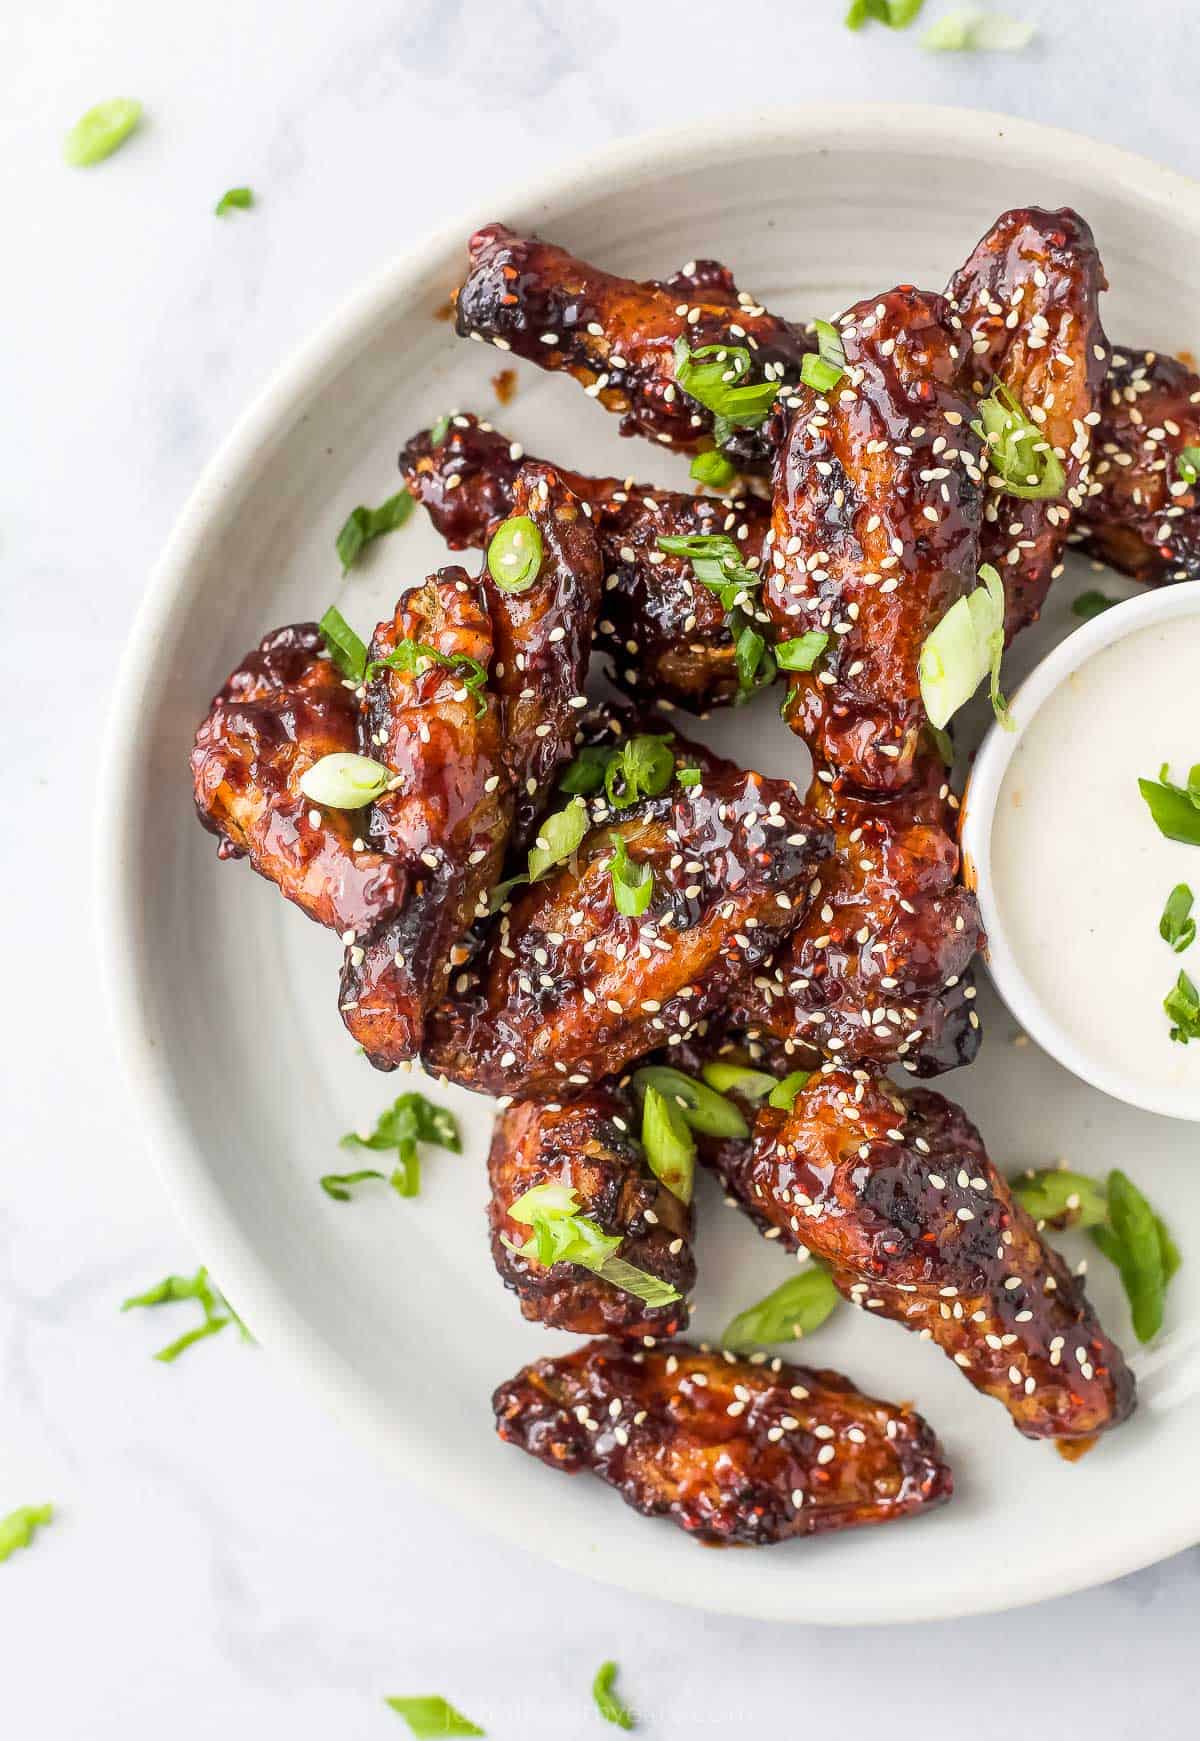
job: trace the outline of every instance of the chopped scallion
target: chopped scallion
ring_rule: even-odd
[[[1193,893],[1188,884],[1178,884],[1172,890],[1166,901],[1159,925],[1160,936],[1177,954],[1185,951],[1194,942],[1196,935],[1196,921],[1192,915]]]
[[[980,402],[981,419],[971,425],[984,443],[992,471],[1002,480],[1003,493],[1024,499],[1058,500],[1066,491],[1066,476],[1063,464],[1036,423],[1031,419],[1008,387],[998,382],[989,396]]]
[[[999,686],[999,671],[1004,649],[1005,603],[1003,585],[995,568],[985,563],[978,572],[982,585],[952,605],[925,641],[917,666],[922,697],[931,725],[942,729],[990,673],[991,702],[998,722],[1006,729],[1015,729]]]
[[[683,1203],[690,1203],[693,1194],[696,1145],[683,1114],[667,1095],[650,1084],[645,1084],[641,1139],[647,1162],[655,1176]]]
[[[251,208],[254,202],[254,197],[251,189],[247,187],[230,188],[222,197],[214,209],[215,215],[222,216],[231,211],[237,209],[245,210]]]
[[[0,1563],[6,1560],[18,1549],[29,1547],[37,1530],[53,1520],[53,1505],[23,1505],[0,1519]]]
[[[143,113],[141,102],[131,99],[118,98],[103,102],[88,110],[67,134],[64,144],[64,159],[72,167],[92,166],[104,160],[118,149],[138,125]]]
[[[727,489],[737,478],[737,469],[726,456],[715,450],[710,450],[694,456],[690,466],[690,476],[699,483],[718,490]]]
[[[354,566],[366,545],[402,526],[412,514],[414,501],[407,489],[402,489],[375,509],[360,505],[351,511],[336,539],[337,553],[342,563],[344,573]]]
[[[750,1134],[748,1125],[738,1107],[712,1086],[669,1066],[648,1064],[634,1073],[634,1087],[644,1092],[653,1088],[666,1097],[688,1126],[702,1134],[719,1139],[744,1138]]]
[[[838,1304],[840,1297],[828,1271],[814,1261],[788,1279],[764,1298],[735,1317],[722,1334],[722,1348],[737,1351],[784,1342],[812,1332],[822,1324]]]
[[[810,671],[829,643],[830,636],[823,631],[811,630],[798,637],[775,643],[774,654],[777,663],[781,670],[804,672]]]
[[[358,810],[374,802],[386,789],[393,776],[391,770],[377,760],[352,752],[334,752],[319,759],[300,776],[299,784],[304,796],[320,806],[342,810]]]
[[[536,523],[527,516],[512,516],[502,523],[489,543],[487,551],[487,567],[496,585],[506,592],[523,593],[536,583],[543,559],[543,541]]]
[[[813,322],[818,342],[818,353],[806,353],[801,362],[801,380],[816,392],[824,394],[836,387],[844,375],[846,362],[844,347],[840,332],[830,323],[819,319]]]
[[[803,1070],[799,1070],[791,1073],[778,1082],[768,1097],[768,1103],[771,1107],[788,1112],[792,1109],[796,1096],[804,1089],[813,1072]]]
[[[609,866],[614,902],[618,912],[627,917],[638,917],[646,911],[652,899],[654,886],[653,866],[630,859],[624,838],[614,832],[611,837],[615,850]]]
[[[926,31],[921,40],[923,47],[934,52],[953,51],[1014,52],[1024,49],[1035,36],[1035,26],[999,13],[988,13],[976,8],[962,8],[940,18]]]
[[[617,1663],[609,1661],[602,1664],[595,1676],[592,1689],[594,1701],[600,1714],[607,1721],[630,1732],[636,1726],[633,1715],[612,1690],[617,1671]]]

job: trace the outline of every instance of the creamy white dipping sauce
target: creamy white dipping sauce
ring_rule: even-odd
[[[1194,914],[1200,924],[1200,849],[1162,836],[1138,788],[1139,776],[1157,781],[1164,761],[1174,782],[1186,786],[1189,768],[1200,762],[1200,616],[1185,616],[1141,629],[1093,655],[1044,702],[1023,734],[1002,781],[990,838],[991,891],[1015,959],[1040,1003],[1089,1058],[1160,1094],[1200,1091],[1200,1041],[1173,1043],[1163,1001],[1182,969],[1200,987],[1200,939],[1178,956],[1159,935],[1160,917],[1173,886],[1186,882],[1197,896]]]

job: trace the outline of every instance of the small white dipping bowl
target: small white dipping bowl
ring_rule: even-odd
[[[996,989],[1022,1028],[1045,1050],[1076,1075],[1110,1095],[1133,1106],[1175,1118],[1200,1121],[1200,1070],[1197,1088],[1147,1083],[1097,1054],[1066,1027],[1034,985],[1004,914],[993,871],[993,845],[998,805],[1009,767],[1041,710],[1093,656],[1143,630],[1176,619],[1200,616],[1200,581],[1174,585],[1124,601],[1076,629],[1038,665],[1011,699],[1015,731],[992,724],[978,753],[963,801],[960,831],[966,880],[977,892],[988,940],[986,958]],[[1149,932],[1163,956],[1159,1001],[1164,1047],[1171,1046],[1162,1000],[1182,968],[1200,982],[1200,940],[1195,944],[1196,964],[1189,967],[1189,955],[1177,956],[1157,937],[1157,917],[1171,885],[1155,885],[1147,891],[1156,908]],[[1141,714],[1130,726],[1144,743],[1142,774],[1156,780],[1163,755],[1155,746],[1154,695],[1148,694]],[[1071,889],[1043,886],[1037,896],[1060,907],[1071,900]],[[1147,917],[1119,911],[1113,914],[1113,926],[1147,926]],[[1095,818],[1093,839],[1096,854],[1106,852],[1106,818]],[[1189,880],[1183,855],[1177,881],[1192,881],[1200,890],[1200,850],[1196,850],[1195,870]],[[1143,803],[1136,825],[1157,834],[1151,815]],[[1074,967],[1066,948],[1055,971],[1068,976]],[[1200,711],[1198,707],[1195,752],[1190,760],[1200,760]],[[1028,867],[1036,883],[1041,868],[1033,858]],[[1107,827],[1129,825],[1128,820],[1108,821]],[[1171,777],[1180,778],[1177,762]]]

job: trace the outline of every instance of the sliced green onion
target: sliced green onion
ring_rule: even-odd
[[[418,675],[434,665],[445,668],[460,678],[467,692],[476,699],[476,717],[483,716],[487,707],[487,672],[479,661],[468,655],[445,655],[429,645],[405,638],[391,652],[366,664],[364,676],[368,681],[380,670],[395,670],[407,675]]]
[[[413,511],[414,499],[406,489],[402,489],[377,508],[370,508],[360,505],[351,512],[337,536],[336,549],[345,573],[354,566],[365,546],[378,538],[403,526]]]
[[[1066,491],[1066,475],[1062,463],[1037,425],[1028,416],[1009,388],[998,382],[989,396],[980,402],[981,419],[971,425],[984,443],[992,471],[1002,480],[1004,493],[1024,499],[1059,499]]]
[[[996,569],[987,563],[978,570],[982,585],[953,604],[924,642],[918,665],[922,699],[932,726],[942,729],[956,711],[969,699],[989,672],[992,703],[996,718],[1005,729],[1015,729],[999,686],[1000,663],[1003,655],[1005,604],[1003,586]]]
[[[771,1107],[790,1112],[797,1096],[806,1085],[812,1074],[811,1071],[799,1070],[791,1073],[778,1082],[768,1097],[768,1103]]]
[[[443,415],[432,426],[429,433],[429,439],[431,447],[439,447],[445,440],[450,428],[451,419],[449,415]]]
[[[559,864],[569,860],[585,836],[588,826],[588,812],[582,796],[575,796],[567,806],[543,819],[533,846],[528,852],[526,872],[509,878],[490,891],[489,910],[493,914],[502,907],[516,886],[538,882]]]
[[[462,1144],[457,1120],[451,1112],[417,1091],[409,1091],[399,1096],[379,1117],[373,1130],[366,1134],[351,1132],[340,1138],[340,1146],[347,1149],[361,1148],[375,1152],[396,1152],[398,1162],[387,1181],[401,1197],[415,1197],[420,1191],[420,1167],[418,1144],[423,1143],[441,1147],[451,1152],[461,1153]],[[338,1190],[361,1179],[384,1176],[368,1170],[357,1174],[325,1175],[321,1180],[322,1188],[336,1200],[349,1200],[349,1192]]]
[[[321,1188],[330,1197],[336,1201],[346,1202],[351,1200],[352,1193],[350,1187],[358,1183],[368,1180],[387,1181],[387,1175],[375,1169],[364,1169],[344,1174],[327,1174],[320,1177],[319,1182]]]
[[[764,1298],[735,1317],[725,1329],[720,1345],[732,1352],[789,1341],[816,1330],[838,1305],[840,1297],[827,1269],[811,1262]]]
[[[363,681],[367,664],[367,649],[365,644],[334,605],[327,609],[318,625],[319,632],[333,661],[345,677],[357,683]]]
[[[551,1181],[531,1188],[509,1206],[507,1216],[532,1229],[529,1239],[519,1247],[502,1235],[502,1242],[519,1256],[547,1267],[557,1262],[570,1262],[588,1269],[611,1284],[655,1307],[671,1303],[681,1297],[676,1289],[658,1277],[629,1264],[614,1255],[621,1242],[618,1236],[606,1235],[596,1223],[578,1213],[578,1200],[574,1189]]]
[[[609,1661],[602,1664],[595,1675],[592,1688],[594,1701],[601,1716],[607,1721],[627,1731],[634,1729],[635,1721],[633,1715],[617,1697],[612,1689],[617,1672],[616,1662]]]
[[[64,159],[72,167],[93,166],[114,153],[136,128],[143,114],[142,103],[132,99],[117,98],[98,104],[86,112],[68,133],[64,142]]]
[[[1188,446],[1182,449],[1176,458],[1176,469],[1178,477],[1190,487],[1195,485],[1200,477],[1200,446]]]
[[[563,808],[543,819],[534,845],[528,853],[528,873],[530,881],[540,880],[551,869],[569,859],[583,840],[588,828],[588,810],[581,797],[575,797]]]
[[[661,795],[671,783],[675,769],[674,757],[666,738],[648,735],[637,735],[608,756],[604,777],[604,785],[609,804],[616,808],[628,807],[645,797]]]
[[[144,1293],[127,1298],[121,1305],[122,1312],[172,1303],[195,1300],[201,1307],[204,1316],[201,1325],[181,1336],[155,1354],[153,1358],[164,1363],[173,1363],[185,1350],[199,1341],[224,1329],[236,1316],[211,1285],[207,1269],[202,1266],[193,1277],[170,1275]]]
[[[630,859],[624,837],[614,832],[611,837],[615,849],[609,866],[614,902],[618,912],[627,917],[638,917],[646,911],[652,899],[654,886],[653,866]]]
[[[637,1070],[632,1078],[635,1088],[647,1092],[652,1088],[670,1102],[672,1111],[677,1112],[689,1127],[707,1136],[723,1139],[749,1137],[749,1127],[737,1106],[711,1086],[669,1066],[649,1065]],[[774,1087],[774,1078],[767,1079]]]
[[[998,685],[1005,646],[1005,625],[1006,600],[1001,576],[991,564],[983,564],[979,570],[979,577],[984,583],[983,591],[988,601],[986,608],[979,588],[969,596],[967,602],[975,621],[977,634],[981,637],[986,633],[990,638],[989,694],[994,716],[1004,730],[1013,732],[1016,728],[1006,700]]]
[[[720,1060],[711,1060],[703,1064],[701,1072],[703,1080],[719,1093],[736,1093],[744,1099],[753,1102],[759,1101],[771,1093],[777,1085],[777,1080],[773,1075],[745,1066]]]
[[[681,787],[690,788],[698,786],[702,783],[702,770],[695,766],[689,766],[678,769],[676,777]]]
[[[830,636],[822,631],[809,631],[800,636],[776,643],[774,653],[777,664],[784,671],[809,672],[828,645]]]
[[[460,1713],[441,1696],[430,1695],[415,1697],[389,1697],[384,1701],[390,1708],[402,1716],[418,1741],[429,1741],[436,1737],[483,1737],[487,1733]]]
[[[673,734],[638,735],[615,747],[586,746],[579,751],[560,779],[560,789],[572,794],[590,796],[605,788],[608,804],[614,808],[625,808],[649,796],[658,796],[666,790],[675,774],[674,757],[668,746]]]
[[[1173,1024],[1170,1030],[1170,1040],[1186,1045],[1193,1039],[1200,1039],[1200,996],[1193,982],[1185,972],[1181,971],[1175,985],[1164,1000],[1164,1008]]]
[[[722,491],[733,483],[738,475],[736,468],[725,455],[715,450],[710,450],[694,456],[689,469],[691,477],[699,483]]]
[[[1089,620],[1118,604],[1121,600],[1109,598],[1101,592],[1093,589],[1076,596],[1071,608],[1074,615],[1084,620]]]
[[[20,1507],[0,1519],[0,1562],[7,1560],[17,1549],[29,1547],[37,1530],[51,1522],[53,1517],[53,1505],[47,1504],[39,1506],[29,1505]]]
[[[537,581],[543,558],[543,541],[537,525],[529,516],[519,515],[503,522],[489,543],[487,551],[487,567],[494,581],[502,590],[513,593],[524,593]]]
[[[1090,1177],[1067,1169],[1049,1168],[1027,1172],[1010,1181],[1013,1197],[1036,1221],[1058,1229],[1077,1227],[1086,1229],[1103,1223],[1107,1217],[1107,1200],[1103,1187]]]
[[[690,560],[695,578],[718,596],[726,615],[726,625],[734,641],[740,700],[744,700],[775,679],[776,672],[774,656],[767,650],[765,640],[752,625],[743,608],[750,605],[754,589],[760,585],[761,576],[745,564],[740,550],[733,540],[724,535],[682,535],[658,538],[659,548],[669,554],[685,556]]]
[[[299,785],[304,795],[313,802],[324,807],[345,810],[358,810],[375,801],[382,794],[393,777],[392,771],[376,760],[351,752],[334,752],[321,758],[301,775]]]
[[[719,448],[738,427],[758,427],[770,413],[779,389],[777,382],[747,383],[745,378],[752,372],[752,360],[748,348],[731,344],[706,346],[693,351],[681,335],[674,344],[674,370],[676,382],[695,401],[714,414],[714,438]],[[700,359],[713,358],[710,363]]]
[[[924,0],[852,0],[845,18],[845,25],[852,30],[859,30],[869,18],[878,21],[896,30],[907,28],[920,12]]]
[[[215,215],[222,216],[228,212],[237,209],[250,209],[255,201],[251,188],[245,187],[231,188],[224,194],[214,209]]]
[[[1114,1169],[1108,1176],[1107,1194],[1113,1241],[1097,1240],[1101,1248],[1117,1265],[1130,1306],[1135,1332],[1142,1343],[1152,1340],[1162,1326],[1167,1276],[1165,1271],[1162,1235],[1166,1233],[1145,1197],[1123,1172]]]
[[[1137,785],[1161,834],[1182,843],[1200,845],[1200,764],[1193,765],[1189,772],[1187,788],[1176,786],[1169,780],[1169,764],[1163,763],[1158,783],[1140,778]]]
[[[658,1276],[632,1265],[617,1257],[610,1257],[595,1272],[611,1285],[638,1298],[650,1308],[657,1309],[674,1302],[682,1297],[675,1287]]]
[[[1035,26],[998,13],[987,13],[975,8],[962,8],[939,19],[926,31],[921,40],[923,47],[934,52],[953,51],[1012,52],[1023,50],[1035,36]]]
[[[1076,1228],[1088,1229],[1096,1246],[1117,1268],[1132,1311],[1135,1331],[1141,1341],[1150,1341],[1162,1325],[1165,1289],[1183,1259],[1165,1223],[1123,1172],[1111,1171],[1104,1187],[1088,1176],[1061,1169],[1044,1169],[1010,1181],[1013,1196],[1039,1223],[1059,1229]]]
[[[645,1085],[641,1139],[648,1165],[656,1177],[683,1203],[690,1203],[693,1194],[696,1146],[686,1121],[679,1110],[666,1095],[651,1085]]]
[[[825,394],[838,385],[845,372],[845,353],[840,331],[829,322],[817,320],[813,323],[818,343],[818,353],[805,353],[801,363],[801,380],[816,392]]]
[[[1187,884],[1179,884],[1173,888],[1165,904],[1159,927],[1160,937],[1171,946],[1175,953],[1182,953],[1194,942],[1196,935],[1196,922],[1191,912],[1194,899],[1193,892]]]
[[[735,640],[735,660],[740,692],[743,698],[772,682],[776,673],[776,665],[773,656],[767,649],[765,638],[749,623],[739,630]]]
[[[560,789],[568,794],[589,796],[603,789],[608,765],[619,752],[602,746],[585,746],[578,752],[558,781]]]
[[[761,575],[746,565],[741,551],[733,540],[723,534],[690,534],[657,538],[658,548],[666,553],[687,557],[691,563],[695,579],[717,594],[726,612],[749,602],[752,592],[761,583]]]

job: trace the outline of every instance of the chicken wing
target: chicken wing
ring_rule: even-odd
[[[825,396],[806,386],[788,395],[783,408],[792,414],[776,463],[771,547],[763,598],[783,640],[818,631],[830,640],[813,670],[792,674],[786,717],[809,745],[819,767],[828,764],[862,790],[898,791],[910,783],[924,717],[917,663],[927,635],[948,609],[976,584],[983,489],[979,438],[970,430],[974,401],[961,385],[962,341],[943,298],[903,287],[855,305],[839,323],[846,372]]]
[[[734,541],[749,568],[758,570],[770,509],[760,498],[740,493],[730,497],[696,496],[613,477],[595,477],[559,470],[566,485],[590,511],[603,556],[605,595],[596,630],[596,644],[612,657],[611,678],[640,701],[650,695],[698,713],[737,700],[741,692],[733,639],[717,594],[697,581],[689,558],[659,549],[662,537],[721,535]],[[408,443],[400,458],[407,485],[452,547],[484,547],[496,524],[511,510],[513,482],[522,461],[522,447],[469,415],[455,414],[441,431],[421,432]]]
[[[1091,555],[1148,585],[1200,579],[1200,495],[1194,481],[1198,468],[1195,453],[1179,467],[1184,448],[1200,448],[1200,377],[1180,360],[1151,351],[1140,352],[1117,348],[1102,396],[1092,486],[1080,515],[1082,547]]]
[[[682,338],[693,352],[708,347],[740,347],[752,353],[756,381],[796,381],[802,355],[813,347],[802,332],[772,315],[736,286],[727,269],[713,261],[693,262],[666,281],[637,282],[619,278],[579,260],[561,248],[492,223],[469,239],[469,271],[457,295],[456,324],[459,335],[492,343],[551,372],[567,371],[608,410],[620,414],[622,435],[639,434],[687,454],[713,446],[714,414],[677,385],[674,345]],[[736,428],[723,442],[724,451],[743,469],[767,469],[771,451],[760,426]]]
[[[913,1074],[929,1077],[973,1061],[982,1037],[969,965],[984,941],[977,899],[960,881],[960,856],[954,833],[957,804],[940,757],[927,752],[918,757],[911,786],[891,797],[857,794],[840,778],[814,781],[805,802],[834,831],[835,851],[817,872],[820,889],[804,919],[782,945],[771,967],[753,978],[733,1019],[753,1039],[773,1038],[801,1063],[811,1046],[844,1065],[901,1063]]]
[[[1003,577],[1006,597],[1006,632],[1008,639],[1037,618],[1053,578],[1060,572],[1068,534],[1087,493],[1092,440],[1109,353],[1097,306],[1106,281],[1090,228],[1074,211],[1027,208],[1003,213],[952,280],[946,294],[965,331],[964,362],[973,391],[983,398],[999,383],[1011,393],[1063,465],[1063,488],[1054,499],[1024,499],[1000,490],[1000,476],[992,470],[981,538],[981,559],[994,565]]]
[[[359,751],[359,707],[354,684],[346,684],[327,655],[316,623],[278,628],[242,661],[213,702],[197,732],[191,757],[194,797],[200,822],[220,839],[221,858],[248,856],[251,866],[317,922],[337,931],[372,929],[404,904],[409,891],[408,867],[382,849],[361,839],[361,814],[316,809],[299,787],[304,773],[327,754]]]
[[[637,1122],[629,1096],[613,1083],[599,1083],[571,1104],[522,1102],[501,1113],[495,1128],[489,1157],[491,1245],[495,1265],[506,1285],[518,1294],[524,1317],[579,1334],[670,1335],[687,1326],[688,1310],[684,1297],[695,1284],[691,1209],[655,1178],[633,1133]],[[598,1225],[605,1235],[620,1235],[619,1259],[670,1284],[682,1298],[654,1308],[588,1268],[566,1261],[545,1267],[514,1249],[525,1244],[530,1228],[508,1216],[508,1208],[528,1190],[545,1183],[561,1184],[575,1192],[579,1213]]]
[[[511,486],[511,517],[531,519],[542,545],[541,563],[536,579],[521,592],[499,586],[485,564],[483,580],[494,633],[494,655],[489,685],[500,701],[500,736],[516,798],[512,846],[520,853],[533,837],[561,765],[571,757],[591,649],[601,587],[601,557],[586,510],[555,469],[532,460],[519,467]]]
[[[549,1466],[573,1474],[586,1469],[617,1490],[626,1503],[645,1516],[663,1516],[704,1544],[766,1546],[795,1537],[893,1520],[943,1503],[952,1495],[952,1474],[931,1427],[912,1409],[866,1397],[840,1374],[774,1361],[765,1365],[672,1342],[636,1351],[611,1340],[592,1342],[568,1355],[536,1361],[496,1390],[493,1401],[498,1434]]]
[[[473,1089],[522,1097],[565,1093],[620,1071],[629,1062],[703,1025],[714,1012],[724,1011],[739,984],[759,968],[806,910],[814,867],[829,850],[829,835],[801,805],[793,785],[723,765],[700,783],[612,813],[593,800],[594,825],[569,861],[515,899],[494,926],[477,969],[457,977],[454,993],[431,1022],[424,1058],[429,1068]],[[653,873],[649,905],[636,917],[617,910],[611,869],[618,840],[639,874]]]
[[[858,1306],[901,1323],[940,1345],[975,1387],[1005,1404],[1020,1432],[1031,1438],[1084,1440],[1118,1424],[1135,1408],[1135,1385],[1120,1351],[1104,1334],[1079,1282],[1039,1235],[988,1158],[980,1135],[962,1110],[928,1089],[901,1091],[883,1079],[829,1068],[811,1077],[788,1114],[768,1107],[759,1112],[752,1143],[726,1143],[704,1155],[757,1223],[775,1232],[786,1249],[803,1246],[829,1264],[838,1289]]]
[[[389,789],[374,803],[362,831],[365,842],[405,862],[411,883],[403,907],[374,927],[349,930],[339,1003],[346,1025],[376,1066],[388,1070],[416,1056],[422,1043],[427,1014],[443,995],[458,947],[487,891],[500,876],[513,816],[513,794],[496,702],[464,681],[461,662],[468,659],[486,671],[493,654],[492,627],[482,586],[452,566],[403,597],[392,620],[379,624],[369,650],[371,660],[384,660],[406,641],[430,652],[418,667],[383,668],[366,681],[364,702],[364,749],[395,773]]]

